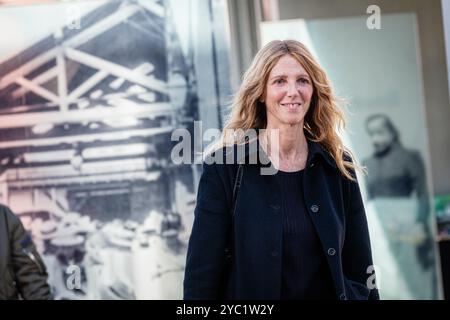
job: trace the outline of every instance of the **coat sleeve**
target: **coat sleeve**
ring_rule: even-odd
[[[379,295],[375,280],[375,272],[372,257],[370,239],[365,210],[357,178],[353,171],[354,181],[345,178],[347,186],[346,209],[346,227],[344,245],[342,254],[343,270],[346,277],[351,280],[359,283],[366,287],[369,291],[369,299],[374,300],[379,299]]]
[[[228,243],[228,238],[231,222],[231,217],[229,213],[229,191],[220,172],[223,173],[224,169],[224,165],[204,163],[198,189],[193,226],[188,245],[184,282],[184,299],[218,299],[221,294],[221,289],[225,257],[225,249]]]
[[[31,237],[25,230],[20,220],[11,210],[7,209],[6,211],[8,218],[11,246],[11,252],[12,266],[14,273],[17,288],[22,298],[28,300],[47,300],[53,298],[50,287],[47,282],[48,275],[44,264],[32,241]]]

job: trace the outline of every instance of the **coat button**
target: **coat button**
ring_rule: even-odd
[[[231,252],[232,251],[228,248],[226,248],[225,251],[225,256],[228,260],[229,259],[232,257]]]
[[[277,257],[278,255],[278,251],[274,250],[271,252],[271,256],[273,257]]]
[[[329,254],[327,255],[334,256],[336,252],[337,251],[333,248],[329,248],[327,252]]]
[[[342,293],[341,295],[340,293],[339,299],[342,300],[347,300],[346,295]]]
[[[313,167],[314,165],[314,163],[312,163],[311,162],[310,167]]]
[[[280,208],[280,206],[275,204],[271,204],[270,207],[275,210],[279,210]]]
[[[318,205],[312,205],[310,208],[312,212],[316,213],[320,210],[319,209]]]

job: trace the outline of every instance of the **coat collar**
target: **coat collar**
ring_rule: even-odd
[[[331,154],[323,148],[321,144],[317,142],[315,142],[307,138],[308,144],[308,155],[307,164],[305,165],[310,166],[313,162],[313,160],[317,157],[322,157],[326,162],[329,165],[334,168],[338,168],[335,161]]]
[[[245,163],[256,163],[261,164],[266,166],[270,166],[270,161],[267,156],[267,155],[260,145],[259,139],[255,139],[245,144],[244,150],[241,154],[237,153],[237,163],[241,163],[243,159]],[[333,158],[330,153],[323,148],[320,143],[313,141],[307,137],[308,147],[308,156],[306,165],[307,167],[311,166],[316,158],[322,158],[327,164],[333,168],[337,168],[336,162]],[[237,148],[235,144],[235,151]]]

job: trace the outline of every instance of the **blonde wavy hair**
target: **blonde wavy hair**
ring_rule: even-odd
[[[309,109],[304,120],[304,129],[309,139],[320,144],[333,158],[342,174],[351,180],[355,180],[353,173],[356,169],[362,169],[356,162],[352,152],[345,146],[337,133],[345,128],[345,118],[338,101],[342,102],[334,94],[329,80],[325,72],[305,45],[295,40],[275,40],[270,42],[258,51],[248,69],[243,76],[242,82],[232,102],[230,113],[219,140],[208,147],[210,152],[226,146],[244,143],[245,133],[250,129],[265,129],[267,125],[266,107],[264,103],[260,101],[266,95],[266,86],[270,72],[281,57],[285,55],[290,55],[296,59],[307,72],[312,81],[313,93]]]

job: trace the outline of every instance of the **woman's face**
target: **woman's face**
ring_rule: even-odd
[[[266,105],[268,127],[278,127],[283,124],[296,125],[303,127],[303,121],[309,107],[313,91],[313,88],[311,79],[303,67],[295,58],[290,55],[284,55],[278,61],[270,72],[266,86],[266,95],[263,99]]]

